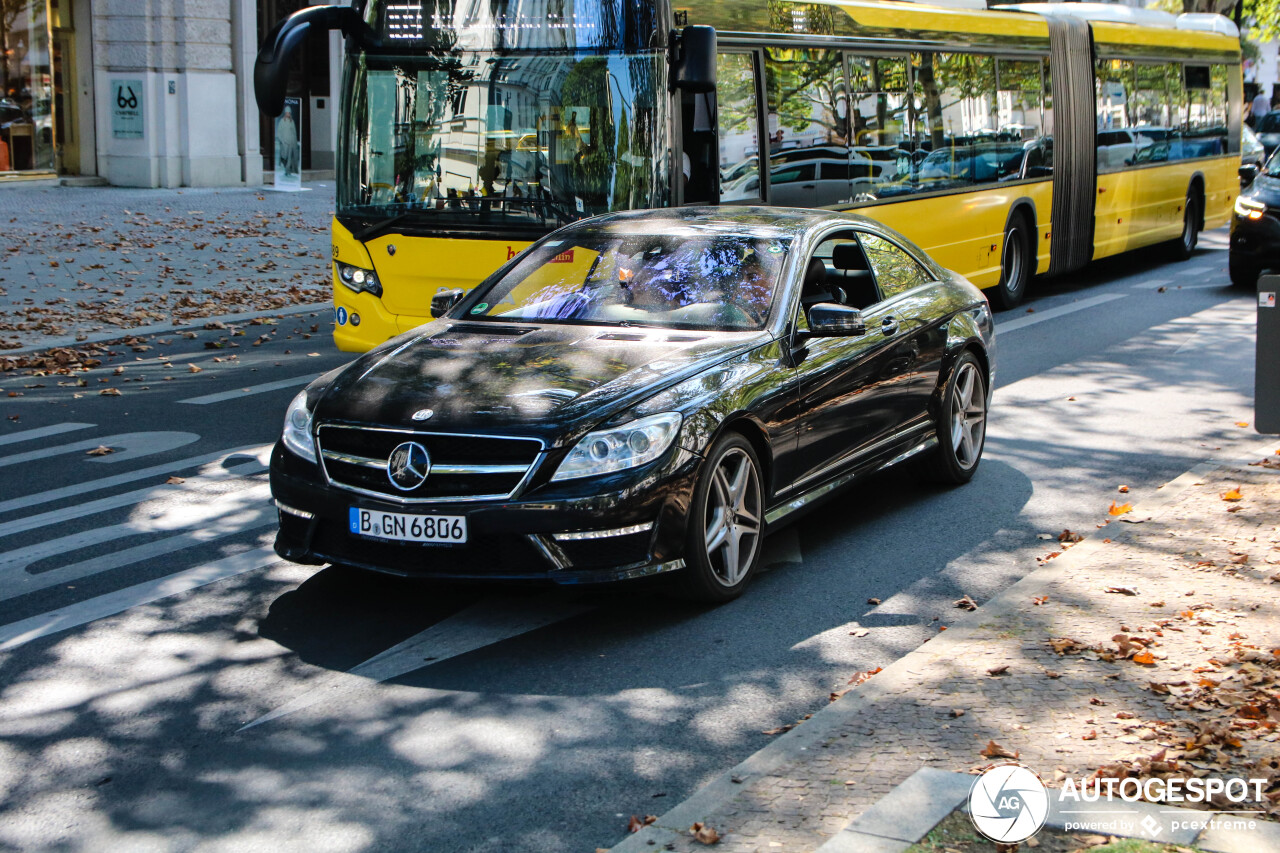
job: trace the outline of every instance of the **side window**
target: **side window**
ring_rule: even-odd
[[[933,276],[903,249],[885,238],[869,233],[859,233],[859,241],[881,292],[888,298],[933,280]]]
[[[913,144],[909,134],[907,64],[905,57],[870,57],[849,55],[848,60],[852,106],[851,190],[855,202],[873,201],[885,195],[897,195],[911,177]]]
[[[768,48],[766,52],[766,72],[768,84],[768,151],[770,162],[771,204],[783,206],[818,207],[847,203],[851,198],[848,178],[818,179],[816,175],[820,164],[849,162],[848,103],[842,53],[833,50]],[[791,170],[801,164],[809,167],[800,172],[810,177],[795,177]]]
[[[927,192],[997,181],[1005,177],[999,163],[1020,148],[1020,144],[1001,141],[998,128],[996,64],[992,57],[968,54],[923,52],[911,55],[916,71],[915,91],[915,134],[929,151],[919,166],[919,190]]]
[[[746,53],[720,53],[717,57],[718,128],[721,202],[761,199],[758,124],[757,74],[754,55]]]
[[[1227,153],[1227,71],[1224,65],[1203,66],[1187,65],[1184,70],[1185,88],[1188,106],[1187,125],[1185,135],[1186,157],[1210,157]]]
[[[1130,60],[1098,59],[1095,70],[1097,115],[1097,169],[1099,173],[1119,171],[1136,160],[1141,141],[1150,144],[1149,136],[1141,139],[1131,132],[1121,130],[1133,127],[1131,100],[1134,91],[1133,64]]]
[[[804,309],[819,302],[835,302],[861,309],[868,308],[881,300],[872,269],[860,244],[858,232],[849,231],[835,234],[824,239],[815,250],[801,291],[801,304]]]
[[[1148,162],[1158,162],[1181,159],[1187,156],[1182,143],[1185,98],[1183,91],[1181,66],[1169,63],[1154,64],[1138,63],[1134,66],[1135,76],[1131,115],[1137,133],[1151,140],[1152,144],[1135,159]]]

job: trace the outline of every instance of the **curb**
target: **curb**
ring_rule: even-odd
[[[978,609],[960,617],[948,630],[928,640],[849,693],[813,713],[811,719],[784,734],[710,782],[647,826],[610,848],[611,853],[642,853],[687,837],[689,827],[696,822],[706,822],[707,816],[734,799],[741,790],[787,763],[800,759],[851,720],[861,717],[878,702],[916,679],[913,670],[928,660],[954,657],[977,624],[1014,609],[1031,597],[1052,578],[1065,574],[1081,563],[1089,561],[1102,546],[1100,538],[1092,535],[1059,557],[1029,573]],[[1274,449],[1280,439],[1273,437],[1226,461],[1207,460],[1158,488],[1155,498],[1142,506],[1143,514],[1126,516],[1120,522],[1143,523],[1168,507],[1184,492],[1212,472],[1241,467]],[[825,849],[826,853],[863,848],[841,847]],[[903,848],[884,847],[885,853]],[[881,847],[867,847],[877,853],[881,853]]]
[[[240,322],[262,317],[288,316],[310,312],[331,312],[331,302],[321,302],[278,309],[196,318],[184,325],[158,324],[120,329],[116,331],[91,334],[82,339],[72,336],[53,338],[41,344],[0,351],[0,358],[10,355],[23,355],[42,352],[55,348],[66,347],[74,348],[86,345],[114,341],[129,337],[202,330],[205,324],[213,322]]]

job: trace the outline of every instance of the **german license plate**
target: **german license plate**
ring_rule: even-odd
[[[467,542],[467,520],[465,516],[431,515],[417,515],[385,512],[351,507],[349,514],[349,529],[354,534],[383,539],[402,541],[447,544],[462,544]]]

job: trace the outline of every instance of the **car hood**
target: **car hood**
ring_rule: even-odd
[[[340,372],[319,396],[313,412],[317,422],[344,422],[429,431],[538,436],[551,445],[572,441],[608,417],[698,372],[770,340],[767,332],[735,333],[587,326],[546,326],[443,320],[430,323],[365,355]]]
[[[1280,207],[1280,178],[1268,176],[1264,173],[1258,176],[1252,184],[1242,193],[1242,197],[1260,202],[1271,207]]]

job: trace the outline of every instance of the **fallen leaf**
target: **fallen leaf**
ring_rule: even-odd
[[[103,396],[121,396],[122,392],[118,389],[114,388],[107,388],[100,391],[99,394]]]
[[[1087,741],[1096,740],[1098,735],[1096,729],[1095,730],[1091,730],[1082,736],[1081,739]]]
[[[1110,506],[1108,511],[1111,516],[1119,516],[1128,513],[1132,511],[1132,504],[1128,503],[1118,505],[1113,501]]]
[[[1240,490],[1241,486],[1237,486],[1227,491],[1220,494],[1221,500],[1226,501],[1233,502],[1242,500],[1243,496],[1242,492]]]
[[[1244,421],[1234,423],[1236,426],[1242,428],[1247,428],[1249,425],[1249,423]]]
[[[690,828],[690,833],[693,837],[695,841],[705,845],[712,845],[717,843],[721,840],[717,831],[713,828],[700,822],[696,822]]]
[[[987,669],[987,675],[994,677],[1004,674],[1009,670],[1009,665],[1005,664]]]
[[[1044,672],[1045,676],[1052,679],[1056,679],[1061,678],[1061,673],[1053,670],[1045,670]]]
[[[969,595],[964,595],[961,599],[954,601],[953,604],[956,608],[972,611],[978,609],[978,605]]]
[[[181,484],[185,482],[184,478],[176,476],[171,476],[166,480],[166,484]]]
[[[881,603],[881,599],[877,598],[870,598],[866,601],[868,605],[877,606]]]
[[[1131,659],[1135,663],[1143,665],[1154,665],[1156,660],[1153,654],[1147,651],[1135,653]]]
[[[882,667],[876,667],[875,669],[861,672],[854,675],[847,683],[855,686],[863,683],[875,675],[882,671]]]
[[[628,822],[627,828],[628,832],[633,833],[639,832],[644,826],[643,822],[635,815],[631,815]]]
[[[1126,587],[1108,587],[1105,591],[1108,593],[1120,594],[1128,596],[1136,596],[1138,593],[1134,589]]]
[[[1047,595],[1033,598],[1033,605],[1039,606],[1047,603],[1051,598]]]
[[[1074,533],[1068,529],[1064,529],[1062,533],[1057,538],[1060,543],[1077,543],[1083,540],[1084,536],[1080,534]]]
[[[958,718],[964,716],[966,712],[965,709],[953,708],[949,715],[953,718]]]
[[[1017,759],[1021,753],[1015,751],[1011,751],[998,744],[993,740],[989,740],[987,746],[979,754],[986,758],[1008,758]]]
[[[193,373],[197,373],[202,372],[203,368],[201,368],[194,364],[188,364],[188,372]]]
[[[87,455],[94,456],[104,456],[109,454],[115,452],[113,448],[103,445],[101,445],[91,450],[87,451]]]
[[[1128,485],[1118,485],[1118,493],[1128,493],[1130,489]]]

